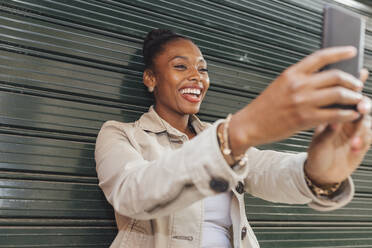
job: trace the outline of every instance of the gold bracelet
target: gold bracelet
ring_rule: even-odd
[[[307,175],[305,171],[305,179],[307,184],[309,188],[315,196],[320,197],[318,196],[323,196],[328,197],[335,193],[340,187],[342,183],[343,182],[340,182],[328,185],[323,186],[319,186],[314,183],[313,182]]]
[[[223,123],[223,130],[222,134],[219,132],[217,132],[219,144],[220,144],[220,149],[227,159],[228,164],[233,165],[234,168],[236,165],[243,166],[247,163],[248,159],[248,157],[246,153],[244,153],[238,156],[233,156],[232,151],[230,148],[229,143],[229,139],[228,132],[229,124],[232,116],[233,115],[229,114]]]

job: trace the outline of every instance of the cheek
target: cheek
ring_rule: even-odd
[[[171,73],[168,75],[168,79],[169,83],[170,84],[174,87],[178,86],[178,84],[182,83],[185,79],[184,75],[181,74],[183,73]]]
[[[160,82],[170,88],[173,87],[177,86],[177,84],[181,82],[183,79],[183,75],[182,75],[179,73],[165,73],[161,76],[160,81]]]
[[[164,74],[160,77],[158,79],[158,87],[159,95],[164,96],[168,99],[173,99],[173,98],[176,94],[176,92],[178,88],[178,85],[181,81],[182,83],[182,77],[179,76],[179,75],[168,73],[169,74]]]
[[[210,84],[210,80],[208,76],[206,76],[204,80],[203,78],[203,85],[206,90],[209,88]]]

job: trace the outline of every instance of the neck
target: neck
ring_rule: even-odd
[[[154,108],[158,115],[172,126],[181,132],[187,134],[190,138],[190,131],[188,127],[188,124],[190,116],[189,114],[180,114],[173,111],[166,110],[160,109],[162,108],[157,108],[156,104]]]

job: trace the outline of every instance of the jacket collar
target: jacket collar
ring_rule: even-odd
[[[138,121],[138,125],[144,130],[149,131],[155,133],[165,132],[165,131],[172,135],[179,136],[186,135],[173,127],[158,115],[155,110],[153,106],[150,106],[149,111],[143,114]],[[203,122],[201,122],[199,118],[195,115],[194,114],[190,116],[191,124],[195,130],[197,134],[202,131],[210,125],[210,124]]]

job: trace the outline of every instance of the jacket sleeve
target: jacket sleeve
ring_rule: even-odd
[[[352,200],[354,193],[354,185],[350,176],[342,185],[339,194],[332,198],[321,198],[314,195],[308,187],[304,178],[304,163],[307,157],[307,153],[292,154],[273,151],[261,151],[255,148],[248,149],[249,163],[249,172],[245,181],[246,191],[255,196],[269,201],[293,204],[306,204],[315,209],[321,211],[327,211],[339,208],[347,204]]]
[[[167,149],[158,159],[151,161],[146,161],[136,147],[127,136],[125,129],[134,127],[124,127],[113,121],[109,121],[104,124],[100,131],[96,143],[95,158],[99,185],[102,189],[108,201],[119,214],[137,219],[151,219],[167,215],[207,196],[230,190],[239,181],[244,179],[247,173],[247,168],[233,171],[225,161],[219,149],[216,133],[218,122],[205,130],[189,141],[185,142],[181,148],[175,150]]]

